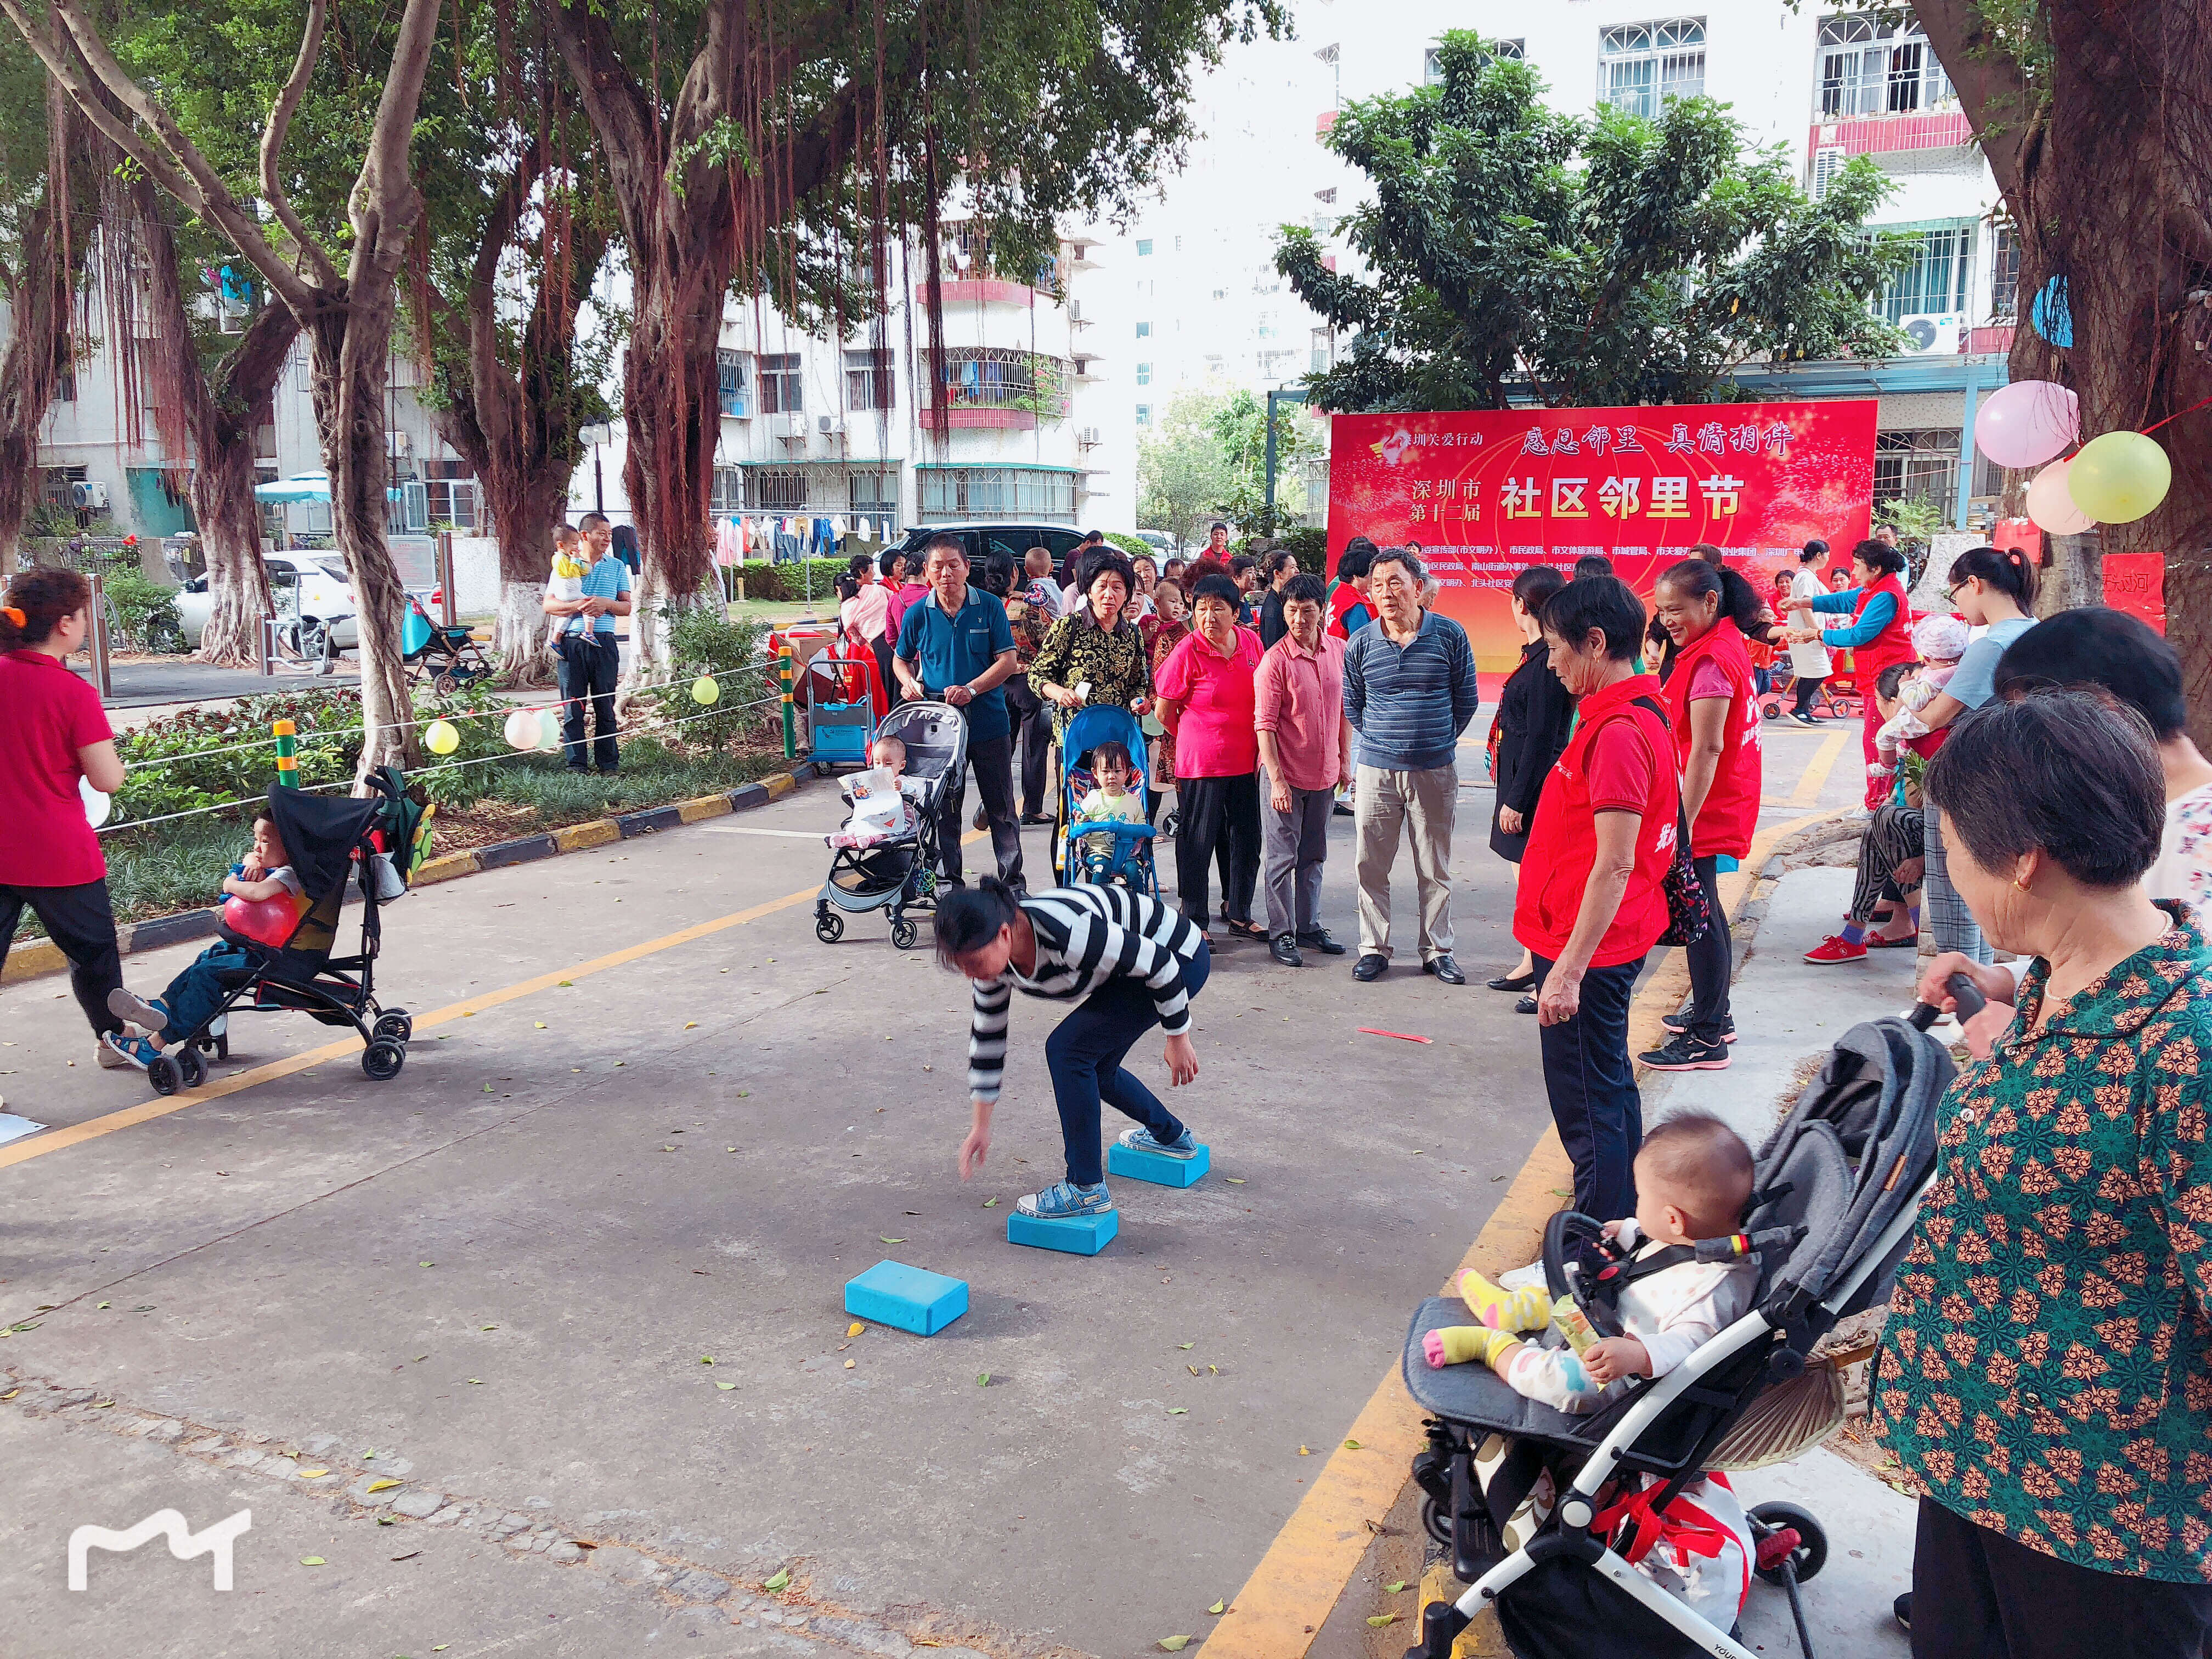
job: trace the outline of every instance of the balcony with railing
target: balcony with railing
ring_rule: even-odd
[[[953,428],[1034,429],[1041,421],[1064,421],[1068,411],[1067,365],[1059,359],[1012,349],[953,349],[946,352],[944,382],[931,403],[944,404],[947,424]]]
[[[1955,93],[1930,44],[1911,23],[1881,21],[1871,15],[1825,17],[1820,22],[1810,142],[1818,173],[1820,152],[1834,151],[1838,161],[1852,156],[1960,148],[1972,142],[1971,123],[1959,106]]]

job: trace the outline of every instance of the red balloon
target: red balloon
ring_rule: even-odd
[[[285,946],[294,931],[301,914],[298,905],[288,896],[251,902],[234,896],[228,899],[223,908],[223,923],[230,931],[252,941],[276,948]]]

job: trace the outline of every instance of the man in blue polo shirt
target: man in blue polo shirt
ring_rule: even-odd
[[[579,599],[554,599],[550,579],[541,606],[546,614],[562,619],[556,644],[557,684],[562,699],[564,755],[569,770],[586,771],[595,763],[599,773],[612,774],[618,770],[615,696],[619,671],[619,646],[613,617],[632,612],[632,581],[627,564],[611,555],[611,532],[603,514],[586,515],[586,530],[574,552],[588,562]],[[587,748],[586,740],[587,706],[596,728],[596,742]]]
[[[961,709],[968,722],[967,758],[989,824],[1000,877],[1018,891],[1024,889],[1022,847],[1012,782],[1011,724],[1000,684],[1016,671],[1016,645],[1009,619],[1000,599],[969,585],[967,556],[958,538],[945,534],[927,544],[923,574],[931,594],[907,608],[900,629],[894,671],[908,697],[941,701]],[[964,780],[945,792],[938,818],[942,874],[951,885],[963,885],[961,836],[966,787]]]

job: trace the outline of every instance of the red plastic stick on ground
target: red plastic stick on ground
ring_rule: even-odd
[[[1376,1028],[1358,1028],[1362,1034],[1374,1035],[1425,1044],[1432,1043],[1433,1039],[1430,1037],[1382,1030]]]

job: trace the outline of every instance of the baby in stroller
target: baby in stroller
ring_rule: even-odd
[[[1618,1314],[1626,1334],[1601,1340],[1571,1297],[1555,1302],[1541,1285],[1506,1291],[1470,1269],[1460,1281],[1461,1296],[1481,1323],[1431,1330],[1424,1337],[1424,1352],[1431,1368],[1480,1359],[1518,1394],[1568,1413],[1595,1412],[1625,1394],[1639,1378],[1663,1376],[1748,1310],[1759,1280],[1758,1264],[1745,1258],[1739,1228],[1753,1190],[1753,1161],[1743,1140],[1720,1119],[1685,1112],[1658,1125],[1645,1138],[1634,1163],[1638,1214],[1607,1223],[1602,1233],[1627,1255],[1606,1273],[1618,1285]],[[1565,1346],[1541,1347],[1523,1338],[1557,1324]]]
[[[933,904],[939,860],[939,816],[947,792],[965,776],[967,724],[959,711],[944,703],[910,701],[889,712],[877,725],[870,746],[872,769],[849,778],[844,787],[854,809],[845,825],[824,839],[833,850],[832,866],[816,902],[816,933],[823,943],[836,943],[843,934],[845,915],[881,909],[890,913],[891,943],[900,950],[913,948],[919,933],[905,907]]]
[[[916,828],[916,816],[908,802],[926,798],[927,787],[921,780],[906,777],[907,748],[901,738],[889,735],[877,737],[871,747],[871,769],[848,777],[840,787],[853,810],[845,824],[829,838],[831,847],[860,848],[911,835]]]
[[[1089,758],[1092,786],[1078,798],[1070,833],[1077,843],[1085,880],[1097,885],[1114,878],[1123,857],[1124,839],[1105,829],[1085,834],[1082,825],[1128,827],[1144,823],[1146,805],[1143,773],[1135,764],[1128,747],[1120,741],[1106,741],[1095,745]]]

